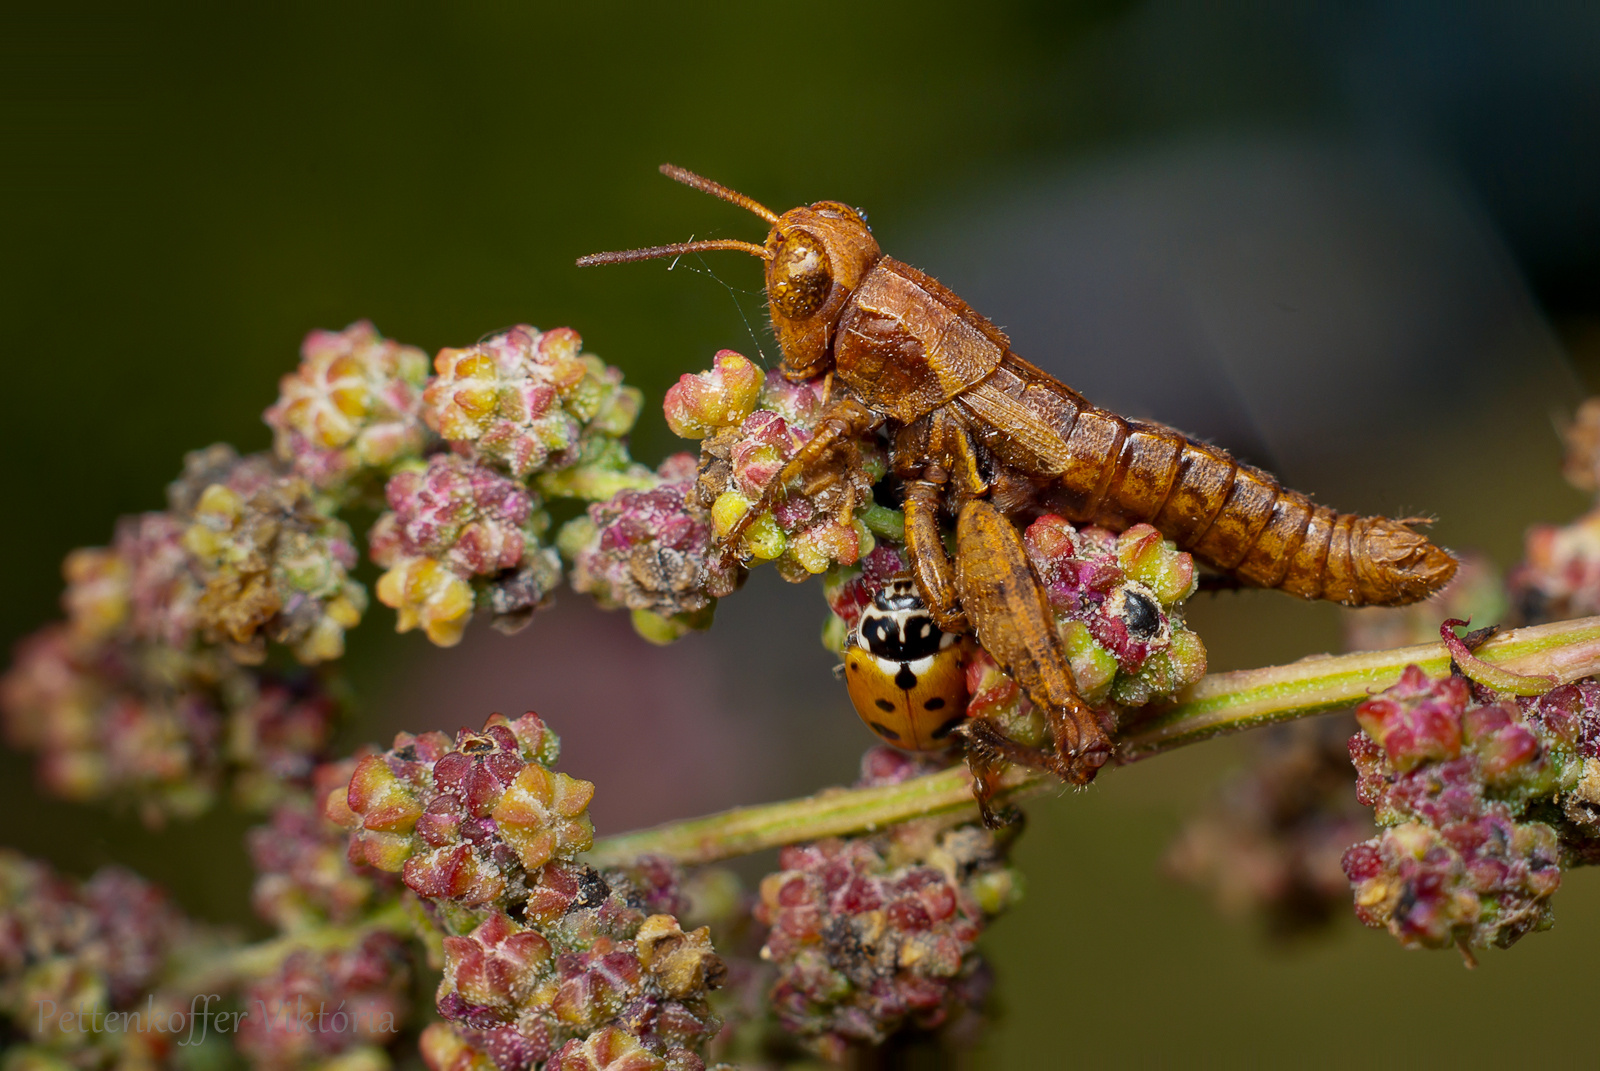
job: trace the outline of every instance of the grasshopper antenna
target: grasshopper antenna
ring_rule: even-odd
[[[579,267],[633,262],[706,251],[723,250],[745,251],[763,259],[771,259],[771,254],[764,246],[748,242],[729,239],[719,239],[688,242],[629,250],[591,254],[578,258],[576,263]]]
[[[771,260],[771,254],[763,245],[730,239],[679,243],[631,250],[592,254],[579,258],[576,263],[579,267],[632,262],[706,251],[726,250],[743,251],[767,260]],[[769,209],[747,196],[673,164],[662,164],[659,169],[661,173],[676,181],[748,210],[775,225],[780,217]]]
[[[664,163],[658,168],[662,174],[678,182],[743,208],[761,217],[770,225],[775,225],[779,219],[779,215],[747,196],[678,166]]]

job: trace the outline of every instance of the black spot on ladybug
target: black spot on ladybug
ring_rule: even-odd
[[[948,736],[953,730],[957,726],[965,719],[965,715],[957,715],[944,723],[931,734],[933,739],[942,739]]]
[[[894,678],[894,684],[903,690],[909,690],[917,685],[917,675],[906,665],[901,665]]]
[[[892,740],[900,740],[899,734],[893,730],[877,722],[870,722],[869,726],[882,737]]]
[[[860,665],[854,662],[852,662],[847,664],[850,671],[860,673]]]
[[[893,703],[885,699],[880,698],[875,701],[875,705],[880,709],[886,712],[893,712],[895,708]]]
[[[1136,636],[1147,638],[1154,636],[1160,630],[1160,617],[1158,608],[1149,598],[1136,591],[1129,590],[1125,592],[1124,607],[1127,626],[1130,632]]]
[[[943,708],[946,704],[945,698],[936,696],[927,700],[924,705],[925,709],[931,711],[936,711]]]

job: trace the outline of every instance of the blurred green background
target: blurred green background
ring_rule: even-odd
[[[654,401],[723,346],[772,354],[753,265],[739,258],[578,271],[571,261],[586,252],[707,236],[760,237],[757,221],[654,175],[663,159],[697,169],[778,209],[824,197],[866,206],[883,247],[940,276],[1014,331],[1024,355],[1084,384],[1050,354],[1031,312],[1108,286],[1072,323],[1118,307],[1096,341],[1095,397],[1215,435],[1347,508],[1437,511],[1446,542],[1483,546],[1509,566],[1527,522],[1569,519],[1583,503],[1559,482],[1549,419],[1595,383],[1583,352],[1600,300],[1600,10],[1592,4],[1393,3],[997,2],[973,7],[928,1],[875,5],[292,5],[198,8],[6,5],[0,12],[0,333],[6,356],[7,494],[0,632],[8,644],[56,613],[59,559],[71,547],[105,542],[115,514],[157,508],[184,451],[221,439],[255,450],[269,443],[259,419],[306,331],[370,317],[385,334],[433,351],[520,322],[572,325],[649,396],[634,453],[652,462],[675,447]],[[1475,1067],[1524,1057],[1593,1059],[1584,1025],[1600,943],[1600,878],[1572,873],[1557,896],[1558,927],[1466,973],[1454,955],[1409,953],[1349,920],[1324,939],[1282,951],[1156,873],[1166,840],[1243,750],[1224,742],[1109,776],[1092,790],[1038,803],[1019,853],[1030,895],[987,939],[1000,975],[1001,1016],[975,1060],[982,1067],[1263,1062],[1337,1066],[1416,1059]],[[574,600],[509,641],[482,628],[453,653],[388,633],[389,611],[375,606],[349,660],[364,704],[351,741],[482,720],[488,704],[540,708],[569,740],[567,767],[607,788],[666,747],[675,765],[597,814],[603,831],[847,780],[864,739],[816,641],[818,596],[759,575],[707,635],[659,653]],[[1222,200],[1253,209],[1305,181],[1251,186],[1281,158],[1313,177],[1333,235],[1352,236],[1338,263],[1386,266],[1394,280],[1355,290],[1335,320],[1365,321],[1378,293],[1406,295],[1470,262],[1475,282],[1385,312],[1419,360],[1379,347],[1343,377],[1352,400],[1317,424],[1318,381],[1267,374],[1337,362],[1291,322],[1260,367],[1195,285],[1217,277],[1172,252],[1220,244],[1235,228],[1224,210],[1187,245],[1142,247],[1141,271],[1173,280],[1216,359],[1148,373],[1119,360],[1146,317],[1142,291],[1107,285],[1084,234],[1121,256],[1120,217],[1163,236],[1195,216],[1142,210],[1138,190],[1192,191],[1197,158]],[[3,758],[4,841],[80,872],[117,860],[165,882],[197,914],[248,925],[244,817],[223,813],[154,835],[127,819],[35,799],[24,760]],[[1193,616],[1218,669],[1293,658],[1338,646],[1337,613],[1268,594],[1200,603]],[[1007,254],[1010,230],[1058,206],[1077,222],[1024,234],[1079,267],[1062,273]],[[1409,260],[1410,230],[1431,222],[1463,240]],[[1252,219],[1268,246],[1305,214],[1291,208]],[[1330,245],[1310,231],[1284,246],[1314,265]],[[1241,274],[1248,313],[1271,267]],[[1394,226],[1362,226],[1368,202],[1387,206]],[[631,699],[607,691],[618,671],[641,682]],[[1167,383],[1170,398],[1118,393]],[[1505,308],[1491,332],[1472,316]]]

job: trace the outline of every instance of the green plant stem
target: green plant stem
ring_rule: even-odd
[[[1408,664],[1417,664],[1430,676],[1443,677],[1450,672],[1450,660],[1442,642],[1382,651],[1307,658],[1287,665],[1209,675],[1178,694],[1170,704],[1145,709],[1119,734],[1116,764],[1124,765],[1212,737],[1344,708],[1395,682]],[[688,865],[712,862],[774,847],[826,837],[870,833],[909,819],[948,815],[977,819],[969,772],[959,767],[889,786],[858,789],[829,789],[805,798],[738,809],[602,839],[585,857],[593,865],[615,865],[651,853]],[[1600,616],[1519,629],[1492,638],[1474,652],[1485,661],[1516,673],[1549,675],[1561,683],[1600,673]],[[1011,802],[1061,787],[1059,781],[1038,772],[1013,767],[1001,781],[1000,799]]]

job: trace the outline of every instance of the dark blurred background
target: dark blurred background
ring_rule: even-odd
[[[8,643],[57,613],[58,561],[70,547],[106,542],[115,514],[157,508],[184,451],[221,439],[252,450],[269,444],[259,418],[307,330],[370,317],[386,335],[434,351],[519,322],[573,326],[649,396],[634,453],[652,462],[676,447],[657,406],[664,388],[726,346],[773,360],[754,263],[736,256],[581,271],[571,261],[585,252],[708,236],[760,238],[759,221],[656,176],[663,159],[697,169],[778,209],[825,197],[864,206],[885,249],[934,273],[1011,332],[1017,349],[1103,403],[1213,437],[1341,508],[1439,515],[1438,537],[1514,563],[1528,522],[1571,518],[1583,500],[1560,482],[1552,420],[1600,381],[1600,8],[1593,4],[998,2],[972,7],[925,1],[876,5],[297,5],[102,9],[68,3],[0,8],[0,336],[6,349],[7,499],[0,632]],[[1466,973],[1454,955],[1409,953],[1349,920],[1325,937],[1284,951],[1157,874],[1162,847],[1244,749],[1225,741],[1114,774],[1090,790],[1036,803],[1019,855],[1030,895],[987,939],[1000,973],[1000,1019],[974,1060],[982,1067],[1261,1061],[1334,1066],[1409,1058],[1477,1066],[1528,1056],[1593,1059],[1585,1025],[1600,942],[1600,878],[1571,873],[1557,897],[1558,927]],[[350,743],[538,708],[567,740],[566,769],[597,781],[602,833],[849,781],[866,740],[816,638],[825,612],[815,586],[788,587],[765,569],[720,609],[717,629],[662,651],[572,595],[514,639],[475,624],[462,648],[437,652],[375,605],[348,659],[362,701]],[[36,799],[23,760],[1,762],[5,841],[80,873],[116,860],[166,882],[199,915],[249,925],[242,815],[221,813],[153,835],[129,819]],[[1197,600],[1192,616],[1219,670],[1338,648],[1338,612],[1263,593]]]

